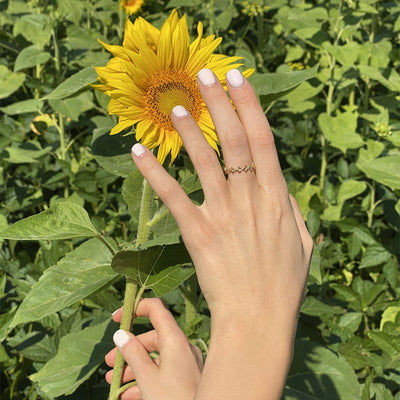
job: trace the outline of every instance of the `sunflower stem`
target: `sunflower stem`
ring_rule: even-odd
[[[128,277],[127,276],[126,283],[125,294],[123,308],[123,312],[120,325],[120,329],[130,331],[132,327],[135,309],[134,311],[138,286],[136,281]],[[113,371],[113,375],[111,384],[110,389],[109,400],[118,400],[120,393],[121,384],[123,371],[124,367],[124,360],[120,352],[117,350],[115,362]]]
[[[138,247],[146,241],[148,240],[150,233],[151,229],[151,225],[149,223],[150,219],[150,215],[152,211],[152,201],[153,192],[151,187],[145,179],[143,181],[143,190],[142,194],[140,211],[139,216],[139,220],[137,236],[135,246]]]
[[[134,316],[136,312],[136,309],[143,294],[144,290],[136,280],[126,277],[126,286],[123,307],[123,311],[120,325],[120,329],[131,331],[133,324]],[[139,218],[139,222],[137,236],[135,244],[137,248],[143,243],[148,240],[151,229],[149,222],[151,218],[152,206],[151,208],[153,192],[151,186],[144,179]],[[124,364],[124,360],[120,352],[117,351],[114,365],[112,381],[110,387],[109,400],[118,400],[119,396],[129,387],[133,385],[128,384],[121,387]]]

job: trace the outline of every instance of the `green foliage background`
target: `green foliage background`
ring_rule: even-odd
[[[109,57],[96,38],[115,44],[121,44],[125,17],[114,0],[1,0],[0,5],[0,301],[0,391],[2,399],[105,399],[109,389],[104,380],[103,356],[112,346],[111,336],[116,327],[110,320],[110,313],[122,305],[124,273],[143,282],[144,296],[162,296],[191,340],[206,352],[209,338],[209,317],[174,222],[163,205],[147,190],[128,153],[135,136],[107,136],[116,119],[107,114],[107,97],[86,87],[97,78],[91,66],[104,65]],[[398,2],[370,0],[297,1],[181,0],[161,1],[149,0],[140,14],[159,28],[173,6],[186,13],[193,35],[196,22],[202,20],[207,34],[214,33],[224,38],[219,50],[224,54],[244,56],[245,66],[257,68],[252,79],[274,131],[282,165],[291,193],[297,198],[315,243],[308,295],[301,311],[294,361],[286,385],[284,399],[400,399],[400,290],[399,286],[400,222],[400,188],[399,57],[400,7]],[[195,202],[201,202],[200,185],[184,151],[169,173],[177,177]],[[142,247],[147,263],[127,272],[124,264],[134,264],[138,250],[133,244],[137,236],[142,197],[146,198],[148,235]],[[136,332],[149,328],[146,319],[135,322]]]

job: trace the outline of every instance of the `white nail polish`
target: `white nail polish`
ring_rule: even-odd
[[[121,329],[115,332],[113,336],[113,340],[117,347],[121,349],[129,341],[130,337],[127,332]]]
[[[198,72],[198,77],[201,82],[204,86],[209,86],[215,83],[216,83],[216,78],[213,72],[209,69],[203,69]]]
[[[183,117],[189,115],[188,111],[187,111],[183,106],[180,105],[176,106],[172,109],[172,113],[177,117]]]
[[[233,69],[229,71],[228,72],[226,76],[226,77],[230,85],[235,88],[242,86],[244,84],[244,80],[243,76],[240,71],[236,69]]]
[[[144,154],[146,147],[139,143],[135,143],[137,144],[133,145],[131,150],[133,154],[137,157],[142,156],[140,155]]]
[[[118,309],[116,310],[112,313],[112,317],[113,316],[120,310]]]

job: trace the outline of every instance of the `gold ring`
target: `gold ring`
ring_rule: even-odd
[[[224,167],[224,173],[227,175],[237,173],[239,173],[246,172],[244,173],[256,171],[254,162],[253,162],[248,165],[246,165],[242,167],[235,167],[237,168],[231,167]]]

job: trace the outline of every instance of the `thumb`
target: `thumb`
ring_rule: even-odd
[[[140,341],[131,333],[120,329],[115,332],[113,338],[115,344],[132,371],[139,385],[141,384],[146,384],[146,381],[154,382],[154,376],[158,369],[158,368],[149,355],[147,351]]]

